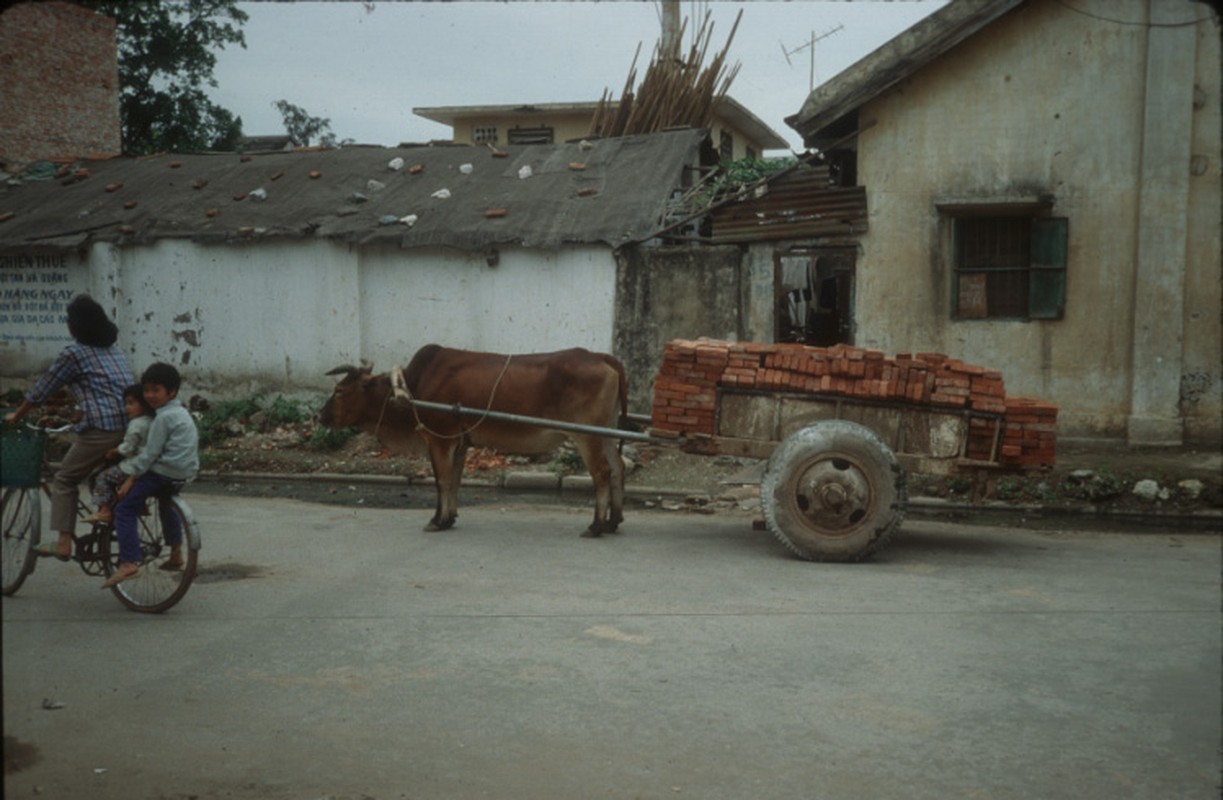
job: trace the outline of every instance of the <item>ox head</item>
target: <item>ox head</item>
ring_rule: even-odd
[[[326,375],[343,375],[318,415],[318,421],[325,426],[338,429],[357,425],[366,414],[369,403],[369,388],[372,381],[372,363],[362,359],[360,367],[348,365],[338,367],[329,371]]]

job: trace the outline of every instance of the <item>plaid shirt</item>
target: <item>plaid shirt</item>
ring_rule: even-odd
[[[109,431],[124,431],[128,422],[123,400],[123,390],[135,382],[126,358],[117,346],[102,348],[75,343],[62,350],[51,367],[25,396],[31,404],[40,405],[51,395],[62,388],[69,390],[84,413],[82,420],[76,425],[75,430],[99,429]]]

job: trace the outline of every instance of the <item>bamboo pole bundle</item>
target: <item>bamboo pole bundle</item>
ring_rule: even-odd
[[[591,122],[590,134],[608,137],[655,132],[676,127],[710,127],[718,105],[723,101],[739,69],[738,62],[728,69],[726,59],[742,15],[740,11],[723,48],[702,68],[709,53],[713,32],[712,13],[707,11],[684,59],[680,55],[680,46],[688,21],[682,23],[679,36],[665,48],[662,42],[656,45],[651,62],[635,92],[637,58],[641,49],[639,43],[620,101],[614,101],[605,90]]]

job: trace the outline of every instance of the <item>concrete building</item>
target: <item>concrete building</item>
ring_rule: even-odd
[[[69,2],[8,3],[0,16],[0,142],[0,163],[11,170],[34,161],[68,161],[87,154],[97,157],[119,154],[122,146],[119,106],[119,86],[115,20]]]
[[[598,102],[576,102],[521,105],[449,106],[413,108],[413,114],[451,127],[453,142],[481,145],[522,144],[547,144],[578,140],[592,135],[590,128]],[[728,95],[714,113],[711,136],[720,158],[726,160],[763,157],[766,150],[788,149],[788,143],[749,110]]]
[[[789,123],[826,156],[841,178],[866,188],[870,229],[858,236],[771,245],[774,258],[812,259],[811,244],[836,245],[852,276],[852,336],[855,343],[888,351],[935,350],[1005,370],[1008,390],[1057,402],[1061,435],[1118,438],[1137,446],[1220,439],[1223,196],[1219,18],[1208,4],[1183,0],[956,0],[816,89]]]

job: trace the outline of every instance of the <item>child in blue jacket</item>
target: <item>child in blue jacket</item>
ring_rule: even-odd
[[[144,559],[137,528],[139,514],[147,499],[163,489],[179,485],[194,478],[199,468],[198,433],[193,419],[177,398],[182,378],[172,364],[156,363],[146,369],[141,378],[144,399],[155,411],[144,449],[127,464],[129,475],[118,491],[119,500],[114,507],[114,528],[120,548],[119,566],[102,587],[109,588],[136,575]],[[163,530],[171,551],[171,557],[161,565],[161,569],[181,569],[184,563],[182,555],[182,531],[178,518],[167,505],[161,510]]]

